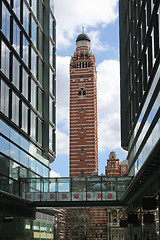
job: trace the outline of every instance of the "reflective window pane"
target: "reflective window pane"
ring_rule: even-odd
[[[12,119],[16,125],[19,125],[19,97],[18,99],[17,95],[12,92]]]
[[[19,67],[20,65],[17,59],[13,56],[13,70],[12,81],[14,85],[15,85],[18,90],[19,88]]]
[[[37,1],[33,0],[32,1],[32,10],[35,16],[37,16]]]
[[[3,2],[2,4],[2,31],[8,40],[10,40],[10,14],[5,5],[4,4]]]
[[[23,2],[23,26],[26,32],[28,33],[29,31],[29,11],[24,1]]]
[[[43,94],[41,90],[38,88],[38,110],[41,115],[42,113],[42,107],[43,101],[42,103],[43,98]]]
[[[14,145],[15,144],[10,143],[10,157],[18,162],[19,162],[19,158],[20,154],[19,156],[20,153],[20,149]]]
[[[23,34],[23,60],[28,67],[28,62],[29,56],[28,58],[29,52],[29,43],[25,37]]]
[[[23,68],[22,77],[22,93],[27,100],[28,98],[28,74]]]
[[[49,119],[52,123],[53,119],[53,101],[51,97],[49,97]]]
[[[37,86],[35,82],[31,79],[31,103],[34,108],[36,108],[37,104],[36,105],[37,93]]]
[[[32,16],[31,21],[31,27],[32,25],[31,30],[31,37],[32,41],[36,47],[37,39],[37,25],[34,19],[33,18]]]
[[[18,53],[20,53],[20,30],[16,22],[13,20],[13,46],[17,52]]]
[[[41,84],[42,86],[43,84],[43,64],[41,60],[40,59],[39,57],[38,60],[38,80]]]
[[[42,122],[39,118],[38,120],[38,137],[37,141],[42,145]]]
[[[9,88],[2,80],[1,82],[1,110],[8,118],[9,114]]]
[[[31,118],[30,127],[31,127],[30,131],[30,135],[35,141],[36,139],[36,115],[32,110],[31,112]]]
[[[37,71],[37,55],[33,49],[32,47],[31,50],[31,68],[32,74],[36,77],[37,77],[37,73],[36,75]]]
[[[27,134],[28,132],[28,108],[22,101],[22,128]]]
[[[21,1],[17,0],[14,0],[13,3],[13,9],[15,13],[19,20],[20,20],[20,5]]]
[[[9,78],[9,72],[10,66],[9,62],[10,64],[9,58],[10,60],[10,52],[8,48],[3,41],[1,44],[1,68],[2,72],[6,75],[7,78]]]

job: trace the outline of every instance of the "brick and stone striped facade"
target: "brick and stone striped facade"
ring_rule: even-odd
[[[86,34],[79,34],[80,38],[77,38],[76,45],[76,51],[71,59],[70,66],[70,177],[83,177],[90,176],[93,171],[98,172],[98,152],[97,129],[97,75],[95,63],[95,58],[93,54],[90,49],[90,41]]]

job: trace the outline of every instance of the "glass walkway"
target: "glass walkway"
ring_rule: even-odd
[[[58,178],[25,178],[20,179],[19,186],[19,195],[24,199],[35,202],[39,205],[38,202],[42,203],[49,205],[53,205],[50,203],[59,203],[68,202],[72,203],[77,201],[78,202],[96,202],[100,201],[107,202],[111,201],[113,202],[120,201],[127,188],[131,181],[132,177],[111,177],[98,176],[94,177],[90,177]]]

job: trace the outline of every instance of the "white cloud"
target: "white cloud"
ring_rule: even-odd
[[[106,148],[112,149],[119,148],[120,146],[120,119],[119,100],[120,96],[119,93],[120,89],[119,70],[119,62],[114,60],[105,60],[97,66],[97,73],[98,102],[98,132],[99,140],[98,138],[99,147],[99,151],[105,151]]]
[[[66,0],[55,0],[55,15],[57,22],[57,47],[60,48],[68,47],[72,44],[70,40],[74,38],[75,34],[76,36],[80,30],[82,26],[89,27],[98,27],[96,26],[100,25],[103,27],[112,22],[117,18],[118,14],[118,10],[117,6],[118,0],[101,0],[97,1],[89,0]]]
[[[56,139],[57,147],[57,151],[56,149],[57,155],[67,154],[66,155],[70,154],[69,153],[69,137],[68,135],[57,128],[56,134],[57,140]]]
[[[63,57],[57,56],[56,63],[57,63],[57,67],[56,72],[57,70],[57,75],[56,80],[57,84],[56,88],[57,90],[56,97],[57,95],[57,100],[56,104],[57,108],[57,121],[60,125],[60,123],[66,123],[64,127],[68,128],[69,114],[69,69],[70,57],[66,56],[67,57]]]
[[[59,173],[55,172],[52,170],[50,172],[50,177],[52,178],[57,177],[61,177]]]

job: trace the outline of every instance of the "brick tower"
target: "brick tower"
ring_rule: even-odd
[[[83,177],[90,176],[93,171],[98,172],[98,153],[97,130],[97,74],[95,64],[95,58],[90,49],[90,40],[87,34],[82,33],[77,37],[76,44],[76,51],[71,59],[70,66],[70,177]]]

